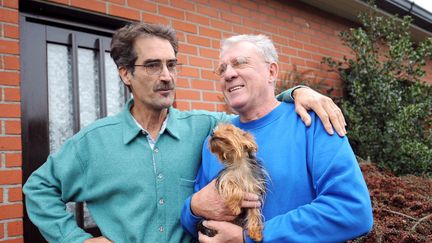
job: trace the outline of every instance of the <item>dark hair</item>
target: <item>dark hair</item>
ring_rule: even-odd
[[[133,73],[134,69],[134,64],[137,58],[136,52],[134,48],[134,43],[137,38],[145,36],[151,37],[153,36],[161,38],[169,41],[173,48],[176,56],[178,52],[178,42],[175,31],[172,27],[158,24],[132,23],[121,28],[117,30],[114,34],[112,38],[111,45],[111,50],[110,54],[118,68],[122,67],[126,67],[129,71]]]

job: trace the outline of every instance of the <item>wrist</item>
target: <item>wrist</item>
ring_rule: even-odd
[[[308,86],[302,85],[298,85],[294,87],[293,86],[291,93],[291,97],[294,101],[298,93],[298,90],[302,88],[309,88]]]
[[[199,205],[199,202],[196,201],[199,201],[197,194],[199,193],[196,193],[192,195],[191,199],[190,208],[192,215],[199,217],[200,216],[198,212],[199,210],[200,209],[196,206]]]

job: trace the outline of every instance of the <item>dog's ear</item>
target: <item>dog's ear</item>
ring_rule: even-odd
[[[252,134],[246,132],[245,131],[243,135],[245,139],[245,140],[243,144],[243,149],[249,153],[253,152],[254,153],[258,151],[257,145]]]

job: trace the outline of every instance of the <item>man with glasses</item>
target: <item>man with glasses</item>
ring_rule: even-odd
[[[267,193],[263,199],[263,242],[344,242],[371,231],[373,221],[371,204],[367,187],[354,154],[346,137],[329,136],[315,114],[311,113],[313,123],[309,128],[304,125],[296,114],[294,105],[280,102],[274,98],[274,83],[278,75],[278,55],[272,42],[268,37],[261,35],[242,35],[230,37],[222,42],[219,67],[217,71],[224,96],[229,106],[239,114],[231,123],[253,134],[259,148],[256,157],[267,172]],[[224,199],[217,193],[214,179],[223,168],[223,164],[210,151],[208,139],[203,146],[202,163],[195,182],[195,194],[188,198],[182,212],[181,221],[186,230],[203,242],[252,242],[247,233],[238,225],[231,223],[237,216],[225,206]],[[205,218],[203,225],[217,233],[213,236],[197,232],[197,224]],[[219,137],[212,135],[214,140]]]
[[[180,111],[172,107],[174,100],[176,79],[180,66],[177,61],[178,43],[174,30],[166,26],[137,23],[121,28],[114,34],[111,45],[111,55],[117,66],[122,80],[134,97],[127,102],[123,111],[116,116],[104,118],[96,121],[66,141],[58,152],[49,156],[46,162],[30,176],[23,189],[26,196],[26,206],[29,217],[49,242],[189,242],[192,238],[182,230],[179,220],[181,209],[186,198],[193,193],[194,180],[201,160],[201,148],[205,139],[219,121],[226,121],[232,118],[224,113],[200,111]],[[65,210],[67,202],[86,202],[89,211],[102,233],[102,237],[94,238],[76,225],[73,215]],[[307,95],[305,99],[297,93],[297,101],[320,99],[315,92],[310,89],[299,89]],[[338,132],[344,134],[342,118],[331,114],[333,124],[340,124]],[[326,111],[335,108],[326,103],[317,105],[327,117]]]

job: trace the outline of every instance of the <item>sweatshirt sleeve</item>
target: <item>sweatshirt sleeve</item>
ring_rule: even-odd
[[[49,156],[46,162],[29,177],[23,188],[25,196],[26,207],[27,213],[32,222],[38,227],[45,239],[51,242],[77,242],[81,243],[85,240],[93,236],[88,234],[77,225],[72,213],[66,211],[66,202],[73,201],[81,201],[83,198],[82,192],[85,184],[85,175],[83,165],[77,155],[74,143],[70,140],[62,146],[59,152]]]
[[[323,126],[314,116],[311,128],[307,130],[307,158],[308,168],[316,195],[315,199],[310,203],[299,207],[284,214],[279,215],[265,222],[263,242],[340,242],[355,238],[367,233],[371,230],[373,222],[372,211],[369,193],[361,171],[346,137],[331,136],[325,133]],[[246,242],[253,242],[247,238]]]

